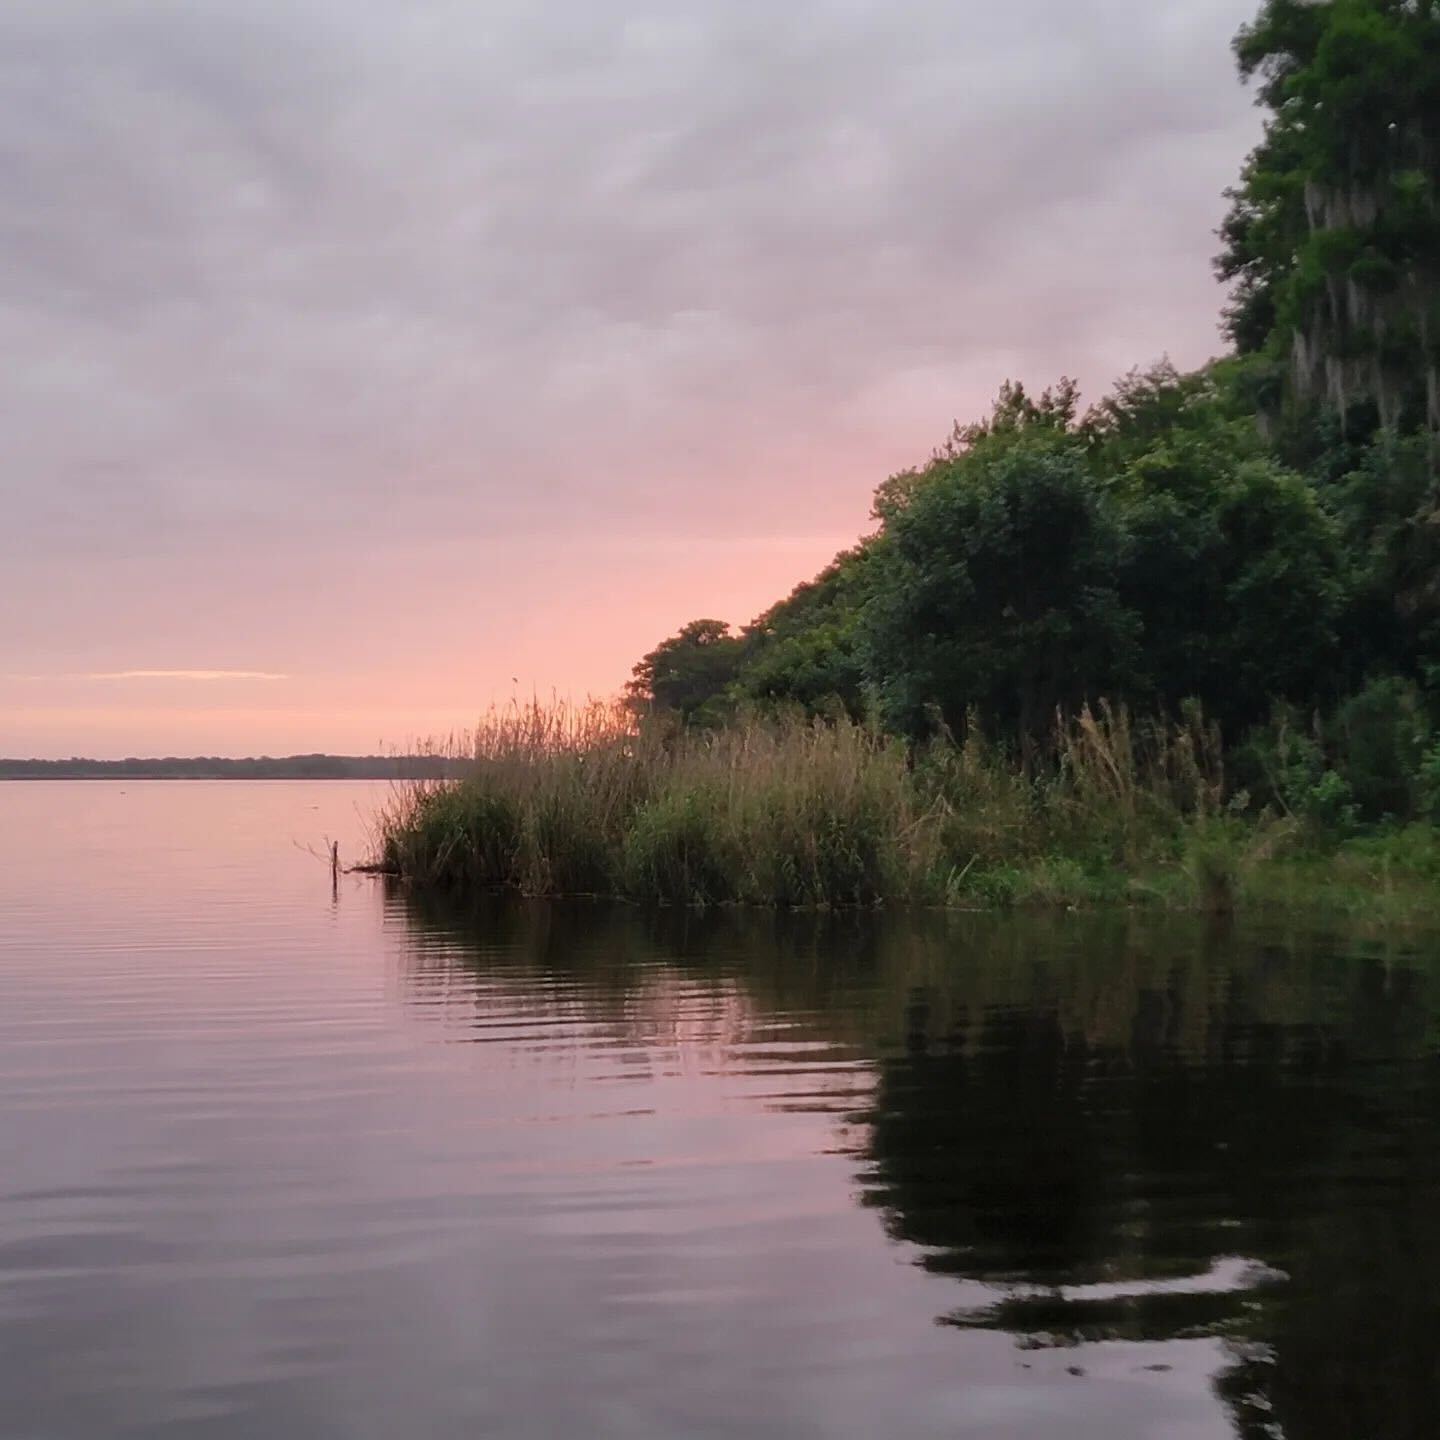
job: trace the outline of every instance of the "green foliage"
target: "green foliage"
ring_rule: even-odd
[[[845,714],[860,719],[865,712],[865,671],[857,648],[853,619],[847,624],[823,624],[780,639],[764,647],[743,668],[737,680],[737,689],[748,698],[764,702],[793,704],[810,714]]]
[[[684,724],[714,723],[726,716],[725,696],[738,673],[743,650],[742,640],[732,634],[729,625],[719,620],[703,619],[687,623],[677,634],[662,642],[635,665],[626,697],[637,710],[675,713]]]
[[[1244,842],[1237,834],[1234,826],[1219,822],[1196,830],[1188,839],[1184,852],[1184,866],[1194,884],[1200,908],[1208,913],[1229,915],[1235,907],[1240,875],[1244,858]]]
[[[885,721],[906,734],[923,734],[939,723],[958,731],[973,707],[999,732],[1017,735],[1026,743],[1047,732],[1056,710],[1073,711],[1088,697],[1113,692],[1128,674],[1139,632],[1139,619],[1122,605],[1116,585],[1124,537],[1115,503],[1088,466],[1080,443],[1062,433],[986,436],[964,452],[934,461],[903,505],[890,512],[875,554],[872,598],[864,616],[863,651]]]
[[[1318,400],[1346,421],[1367,427],[1440,428],[1433,323],[1440,301],[1440,14],[1432,0],[1266,0],[1257,19],[1235,41],[1242,75],[1259,78],[1259,101],[1271,111],[1263,139],[1246,164],[1221,233],[1224,247],[1216,267],[1234,286],[1226,327],[1241,352],[1265,352],[1287,365],[1288,398],[1303,407]]]
[[[425,874],[435,886],[483,889],[502,884],[515,871],[520,849],[520,820],[508,796],[434,782],[417,782],[413,790],[408,825],[386,825],[379,859],[387,870],[408,874]]]
[[[1069,435],[1075,425],[1079,402],[1078,385],[1066,376],[1033,398],[1021,382],[1005,381],[988,417],[965,425],[956,420],[946,441],[936,448],[927,467],[903,471],[883,482],[875,492],[871,515],[885,523],[907,508],[915,494],[951,462],[955,462],[988,441],[993,447],[1026,440],[1053,440]]]
[[[812,581],[806,582],[747,626],[743,633],[744,655],[732,694],[745,701],[796,707],[810,715],[844,714],[859,720],[867,711],[866,680],[858,644],[858,617],[869,596],[871,545],[864,543],[841,554]]]
[[[702,906],[735,899],[736,858],[717,827],[714,797],[684,791],[662,794],[639,810],[634,818],[625,844],[624,869],[626,890],[665,903]]]
[[[1336,518],[1351,569],[1355,600],[1349,624],[1353,649],[1365,656],[1369,664],[1406,672],[1421,679],[1428,659],[1440,655],[1440,476],[1432,465],[1429,440],[1421,436],[1398,437],[1383,431],[1365,446],[1345,448],[1336,464],[1317,478],[1317,494]]]
[[[1328,726],[1336,768],[1343,774],[1359,814],[1370,820],[1420,814],[1425,808],[1423,764],[1434,733],[1420,693],[1412,683],[1394,676],[1376,679],[1337,707]]]
[[[1436,740],[1422,755],[1417,773],[1420,817],[1432,823],[1440,824],[1440,740]]]
[[[1079,427],[1102,474],[1115,474],[1156,449],[1181,442],[1183,437],[1208,438],[1236,458],[1263,453],[1263,445],[1252,424],[1253,408],[1237,392],[1233,366],[1213,365],[1191,373],[1182,373],[1167,358],[1145,369],[1133,369],[1114,384],[1110,393],[1088,411]]]
[[[638,729],[624,708],[548,711],[539,706],[492,716],[453,758],[469,772],[459,782],[421,782],[399,792],[398,802],[381,818],[380,858],[388,870],[438,888],[511,889],[530,895],[602,894],[686,904],[735,902],[798,907],[871,905],[886,900],[924,898],[940,865],[940,828],[913,779],[903,747],[874,730],[845,720],[816,724],[794,716],[674,734],[654,724]]]
[[[1348,834],[1361,825],[1433,817],[1436,729],[1424,695],[1411,680],[1382,675],[1326,711],[1302,718],[1293,707],[1279,706],[1266,725],[1254,729],[1236,752],[1236,770],[1248,791],[1306,822],[1313,834]]]
[[[1213,377],[1198,386],[1194,377],[1150,378],[1134,431],[1127,409],[1111,408],[1112,424],[1102,441],[1101,460],[1124,466],[1113,482],[1122,498],[1128,545],[1117,583],[1124,605],[1143,620],[1143,661],[1127,694],[1136,701],[1173,710],[1186,696],[1201,696],[1208,711],[1234,732],[1262,717],[1275,697],[1305,698],[1323,692],[1332,681],[1349,581],[1336,527],[1303,479],[1267,458],[1253,424],[1230,418],[1227,399]],[[1134,376],[1119,396],[1134,395]]]
[[[525,877],[524,888],[532,893],[582,895],[613,894],[616,882],[617,853],[614,847],[614,831],[597,812],[596,795],[590,790],[580,756],[571,761],[554,760],[552,783],[533,793],[523,811],[519,872]]]
[[[1286,814],[1319,829],[1352,829],[1357,818],[1348,782],[1329,767],[1318,725],[1307,729],[1293,708],[1279,705],[1267,725],[1254,729],[1235,757],[1236,774],[1243,779],[1245,792],[1277,806]]]

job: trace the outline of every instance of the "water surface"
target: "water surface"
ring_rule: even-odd
[[[1440,1428],[1440,1018],[1434,941],[1341,937],[1305,923],[1236,927],[1110,917],[749,918],[521,904],[437,908],[356,876],[333,888],[317,853],[330,837],[353,859],[380,785],[332,782],[46,782],[0,785],[0,1436],[10,1437],[1011,1437],[1344,1439],[1434,1435]]]

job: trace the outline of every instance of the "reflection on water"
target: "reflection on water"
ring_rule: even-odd
[[[1339,1440],[1432,1435],[1440,1409],[1440,995],[1432,941],[1387,942],[1270,925],[1228,929],[1165,917],[749,917],[503,903],[442,907],[355,877],[336,888],[303,845],[335,834],[353,855],[364,786],[236,784],[0,787],[0,1436],[90,1436],[932,1436]]]
[[[506,996],[531,1016],[538,986],[586,995],[585,1014],[627,1044],[774,1062],[824,1055],[847,1070],[836,1131],[856,1160],[865,1200],[923,1268],[953,1283],[931,1293],[944,1325],[1006,1332],[1022,1350],[1070,1349],[1067,1374],[1083,1373],[1088,1348],[1199,1340],[1221,1353],[1214,1381],[1238,1435],[1317,1440],[1365,1435],[1432,1435],[1440,1417],[1440,995],[1410,948],[1177,921],[955,918],[897,924],[868,918],[647,916],[490,906],[464,916],[393,894],[416,934],[410,979],[416,999],[467,993],[453,967],[470,950],[478,1028],[487,1027]]]

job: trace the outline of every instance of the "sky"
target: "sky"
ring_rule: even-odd
[[[1214,229],[1260,118],[1234,71],[1228,43],[1256,0],[786,0],[46,0],[0,4],[0,675],[0,756],[384,751],[467,726],[492,702],[614,694],[641,653],[692,617],[747,621],[865,531],[875,484],[926,457],[956,421],[980,416],[1007,377],[1038,387],[1068,373],[1093,400],[1116,375],[1164,356],[1190,367],[1220,351]]]

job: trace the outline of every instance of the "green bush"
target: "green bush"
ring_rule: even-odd
[[[634,817],[624,848],[625,890],[632,896],[673,904],[704,905],[736,899],[736,855],[721,831],[715,798],[686,792],[663,795],[642,807]]]
[[[1416,685],[1395,676],[1371,681],[1357,694],[1339,705],[1326,727],[1334,748],[1335,764],[1351,792],[1358,816],[1370,821],[1387,817],[1406,818],[1421,811],[1425,805],[1423,765],[1433,739],[1431,723]]]

